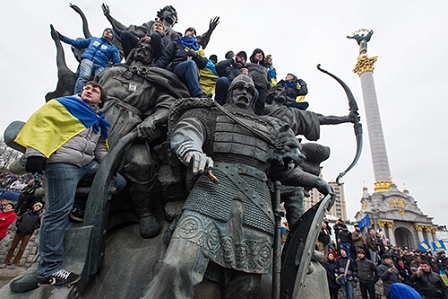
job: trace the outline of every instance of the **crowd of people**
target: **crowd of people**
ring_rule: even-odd
[[[355,225],[354,231],[350,232],[342,219],[338,219],[332,229],[327,219],[325,219],[318,237],[318,249],[325,253],[325,257],[322,264],[326,270],[331,299],[337,299],[340,288],[345,299],[354,299],[354,286],[359,282],[360,291],[363,299],[372,299],[376,298],[375,284],[381,279],[383,288],[383,294],[385,298],[423,298],[427,299],[438,298],[448,298],[448,278],[446,270],[448,262],[445,251],[439,251],[434,254],[430,251],[422,251],[408,246],[398,247],[390,244],[380,231],[376,231],[372,228],[364,228],[366,233],[362,232],[359,226]],[[332,236],[335,241],[330,241]]]

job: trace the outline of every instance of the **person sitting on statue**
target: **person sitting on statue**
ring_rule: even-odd
[[[257,47],[249,58],[250,62],[246,64],[248,71],[252,78],[258,93],[258,97],[254,105],[254,110],[257,115],[264,115],[264,108],[266,99],[266,95],[267,91],[271,88],[271,81],[270,76],[268,71],[265,67],[265,56],[264,51]]]
[[[154,54],[153,58],[155,62],[161,55],[163,51],[166,47],[171,41],[169,36],[165,35],[165,28],[163,22],[159,20],[155,20],[153,24],[150,31],[146,33],[146,35],[141,38],[133,34],[129,31],[122,31],[120,37],[121,42],[123,49],[125,59],[131,50],[135,47],[140,39],[145,42],[150,43],[153,49]]]
[[[136,129],[139,138],[129,145],[121,162],[120,173],[124,175],[130,184],[130,192],[134,208],[139,219],[140,235],[145,238],[155,237],[160,231],[160,224],[155,209],[160,206],[155,197],[155,184],[156,180],[155,173],[157,164],[156,157],[152,153],[153,146],[157,141],[166,139],[166,126],[169,116],[169,109],[177,98],[190,96],[187,88],[178,77],[171,72],[163,69],[151,66],[153,54],[151,45],[141,40],[130,53],[125,64],[108,68],[97,77],[98,82],[108,91],[108,100],[104,108],[103,112],[112,126],[109,136],[109,144],[113,149],[122,137]]]
[[[279,180],[284,184],[316,187],[321,193],[334,195],[332,188],[321,178],[305,173],[295,166],[304,158],[299,151],[299,144],[292,131],[279,120],[266,116],[257,116],[252,109],[255,93],[255,85],[248,75],[240,75],[233,80],[229,88],[226,104],[221,106],[211,99],[180,99],[174,105],[169,132],[171,148],[183,164],[191,167],[192,173],[199,175],[183,207],[183,213],[173,234],[162,264],[143,298],[193,298],[194,286],[201,282],[208,264],[218,265],[223,268],[222,294],[224,299],[257,298],[260,289],[261,275],[271,272],[272,251],[274,231],[274,214],[269,190],[266,183],[268,176],[272,181]]]
[[[74,94],[77,94],[81,93],[83,86],[90,80],[97,76],[111,62],[115,65],[120,63],[121,61],[120,55],[118,50],[112,43],[114,36],[112,29],[106,28],[103,32],[102,38],[92,37],[88,39],[76,40],[71,39],[57,32],[60,40],[71,45],[76,48],[86,49],[81,57],[81,63],[79,69],[79,75],[74,88]]]
[[[227,97],[227,92],[231,82],[233,81],[233,79],[242,74],[248,75],[249,74],[248,70],[245,66],[247,59],[247,55],[245,51],[240,51],[235,55],[228,59],[218,62],[215,67],[219,77],[216,84],[216,90],[215,99],[219,104],[224,105]]]
[[[277,83],[277,73],[275,68],[273,65],[273,59],[271,54],[268,54],[265,59],[265,66],[269,73],[271,82],[271,86],[274,87]]]
[[[69,214],[73,204],[78,183],[88,171],[92,170],[107,155],[107,131],[110,125],[105,119],[100,109],[107,99],[106,93],[102,86],[95,82],[89,80],[84,86],[80,95],[68,96],[50,100],[31,116],[14,141],[18,144],[26,148],[26,171],[33,173],[40,173],[44,171],[47,184],[46,193],[47,201],[47,210],[42,222],[39,242],[39,252],[40,258],[37,269],[38,285],[72,285],[80,280],[80,275],[61,268],[64,260],[64,241]]]
[[[208,97],[202,90],[199,81],[198,69],[204,69],[208,62],[207,58],[200,54],[202,48],[197,41],[196,36],[196,31],[192,26],[186,29],[184,37],[176,39],[169,44],[162,54],[160,58],[156,61],[155,66],[171,71],[175,74],[185,83],[186,83],[192,97]]]
[[[286,91],[287,100],[286,105],[297,108],[302,110],[306,110],[310,104],[304,100],[306,95],[307,95],[308,91],[306,82],[304,80],[297,78],[297,76],[289,72],[284,79],[280,80],[277,84],[283,87]]]

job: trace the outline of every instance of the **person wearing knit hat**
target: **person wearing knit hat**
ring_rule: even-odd
[[[24,213],[21,217],[17,219],[16,223],[17,229],[12,241],[11,245],[3,262],[0,268],[6,268],[7,266],[12,269],[19,263],[25,250],[27,245],[35,230],[40,227],[40,222],[41,218],[40,213],[43,205],[39,202],[34,204],[32,209]],[[21,243],[19,250],[12,263],[10,262],[13,256],[15,250],[20,241]]]
[[[382,255],[382,264],[378,266],[378,274],[381,279],[382,279],[383,283],[383,293],[386,298],[390,298],[389,296],[390,290],[390,286],[394,283],[400,282],[399,273],[397,269],[395,267],[392,260],[391,256],[387,254]]]
[[[363,299],[368,299],[366,298],[374,299],[376,298],[375,289],[375,284],[378,277],[377,274],[378,270],[376,264],[370,260],[366,258],[364,249],[360,249],[357,251],[358,259],[356,260],[357,270],[358,270],[357,275],[360,283],[360,287],[361,293]]]

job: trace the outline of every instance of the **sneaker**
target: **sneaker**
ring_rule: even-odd
[[[38,285],[41,286],[52,285],[56,286],[71,285],[77,283],[81,278],[81,276],[77,274],[71,272],[63,269],[56,272],[51,275],[42,278],[38,278]]]
[[[7,268],[11,269],[15,269],[16,268],[16,264],[12,264],[7,266],[9,267]]]
[[[78,208],[73,208],[70,213],[70,219],[76,222],[83,222],[85,211]]]
[[[0,265],[0,268],[3,269],[7,267],[7,264],[4,263]]]

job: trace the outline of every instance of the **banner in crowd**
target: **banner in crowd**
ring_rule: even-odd
[[[371,220],[370,222],[370,218],[367,212],[364,217],[358,222],[358,227],[359,225],[361,232],[365,226],[366,227],[370,226]]]
[[[422,241],[422,242],[418,244],[418,248],[423,252],[425,252],[431,250],[430,244],[429,244],[427,240],[426,240]]]
[[[434,250],[435,251],[446,250],[446,248],[443,240],[436,240],[438,241],[434,241],[432,242],[432,246]]]

